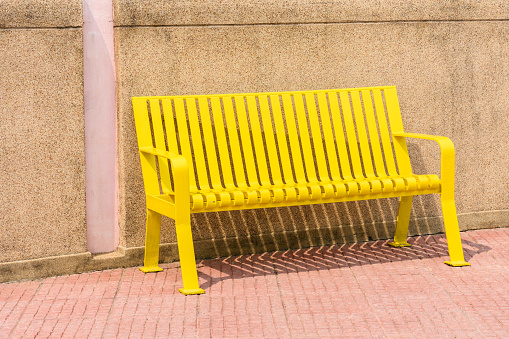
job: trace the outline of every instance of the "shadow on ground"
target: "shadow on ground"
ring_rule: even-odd
[[[370,242],[314,247],[304,249],[281,251],[269,253],[234,256],[200,261],[199,277],[206,281],[200,287],[207,289],[216,284],[229,279],[240,279],[251,276],[272,275],[280,273],[305,272],[303,271],[338,269],[357,266],[379,264],[398,261],[415,261],[428,258],[441,258],[445,261],[448,257],[448,251],[445,234],[412,237],[407,241],[413,246],[404,248],[392,248],[386,244],[392,240],[382,240]],[[462,239],[466,262],[478,254],[490,251],[491,247],[468,240]],[[210,271],[211,275],[204,272]]]

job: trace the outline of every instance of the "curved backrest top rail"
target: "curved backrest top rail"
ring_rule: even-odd
[[[394,150],[391,133],[403,131],[401,117],[395,86],[306,91],[183,96],[161,96],[133,97],[133,102],[139,147],[152,147],[181,154],[186,158],[190,168],[190,191],[241,188],[290,184],[303,184],[321,181],[362,180],[372,178],[412,174],[407,153]],[[171,192],[172,185],[167,161],[159,156],[158,160],[162,193]]]
[[[395,90],[396,86],[376,86],[374,87],[351,88],[337,89],[309,90],[303,91],[296,91],[274,92],[263,92],[241,93],[208,94],[190,95],[174,95],[152,96],[140,96],[132,97],[132,100],[164,99],[187,98],[197,98],[204,97],[208,98],[217,97],[248,96],[252,96],[267,95],[267,96],[274,95],[288,94],[292,95],[297,94],[304,94],[311,93],[316,94],[322,92],[352,91],[371,90],[380,89],[378,90],[391,89],[391,88]]]

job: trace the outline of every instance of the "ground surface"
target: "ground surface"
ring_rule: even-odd
[[[0,338],[68,337],[87,338],[166,337],[179,338],[220,338],[224,337],[247,338],[277,337],[282,338],[327,337],[392,338],[396,337],[441,338],[509,338],[509,228],[463,232],[462,237],[467,259],[473,266],[453,268],[442,264],[448,257],[444,235],[409,238],[412,248],[392,249],[383,241],[289,251],[202,261],[199,266],[200,284],[207,294],[196,296],[184,296],[177,292],[182,283],[178,264],[161,265],[166,269],[160,273],[144,274],[136,268],[120,269],[14,283],[0,284]]]

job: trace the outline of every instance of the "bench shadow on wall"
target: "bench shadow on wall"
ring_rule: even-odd
[[[248,210],[192,214],[192,225],[197,259],[226,257],[256,253],[262,253],[327,245],[351,243],[393,238],[398,208],[398,198],[389,198],[360,201]],[[412,208],[412,213],[408,235],[423,235],[440,233],[444,232],[439,194],[415,196]],[[428,171],[421,147],[418,143],[409,143],[408,146],[414,174],[439,174],[434,170]],[[162,228],[175,233],[172,219],[170,225]],[[431,160],[437,162],[430,167],[439,164],[439,158]],[[437,154],[438,149],[433,151],[433,155]],[[448,255],[446,250],[442,255]]]

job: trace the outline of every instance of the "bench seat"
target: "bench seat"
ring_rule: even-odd
[[[389,178],[373,178],[369,180],[329,182],[271,186],[252,188],[239,188],[219,190],[211,190],[196,192],[190,192],[192,212],[205,212],[209,210],[217,211],[224,207],[226,211],[236,207],[242,209],[271,207],[273,203],[277,206],[287,206],[328,202],[333,201],[341,201],[341,197],[350,202],[354,196],[358,196],[359,200],[393,197],[398,197],[404,194],[409,195],[439,193],[440,181],[438,175],[415,175]]]

